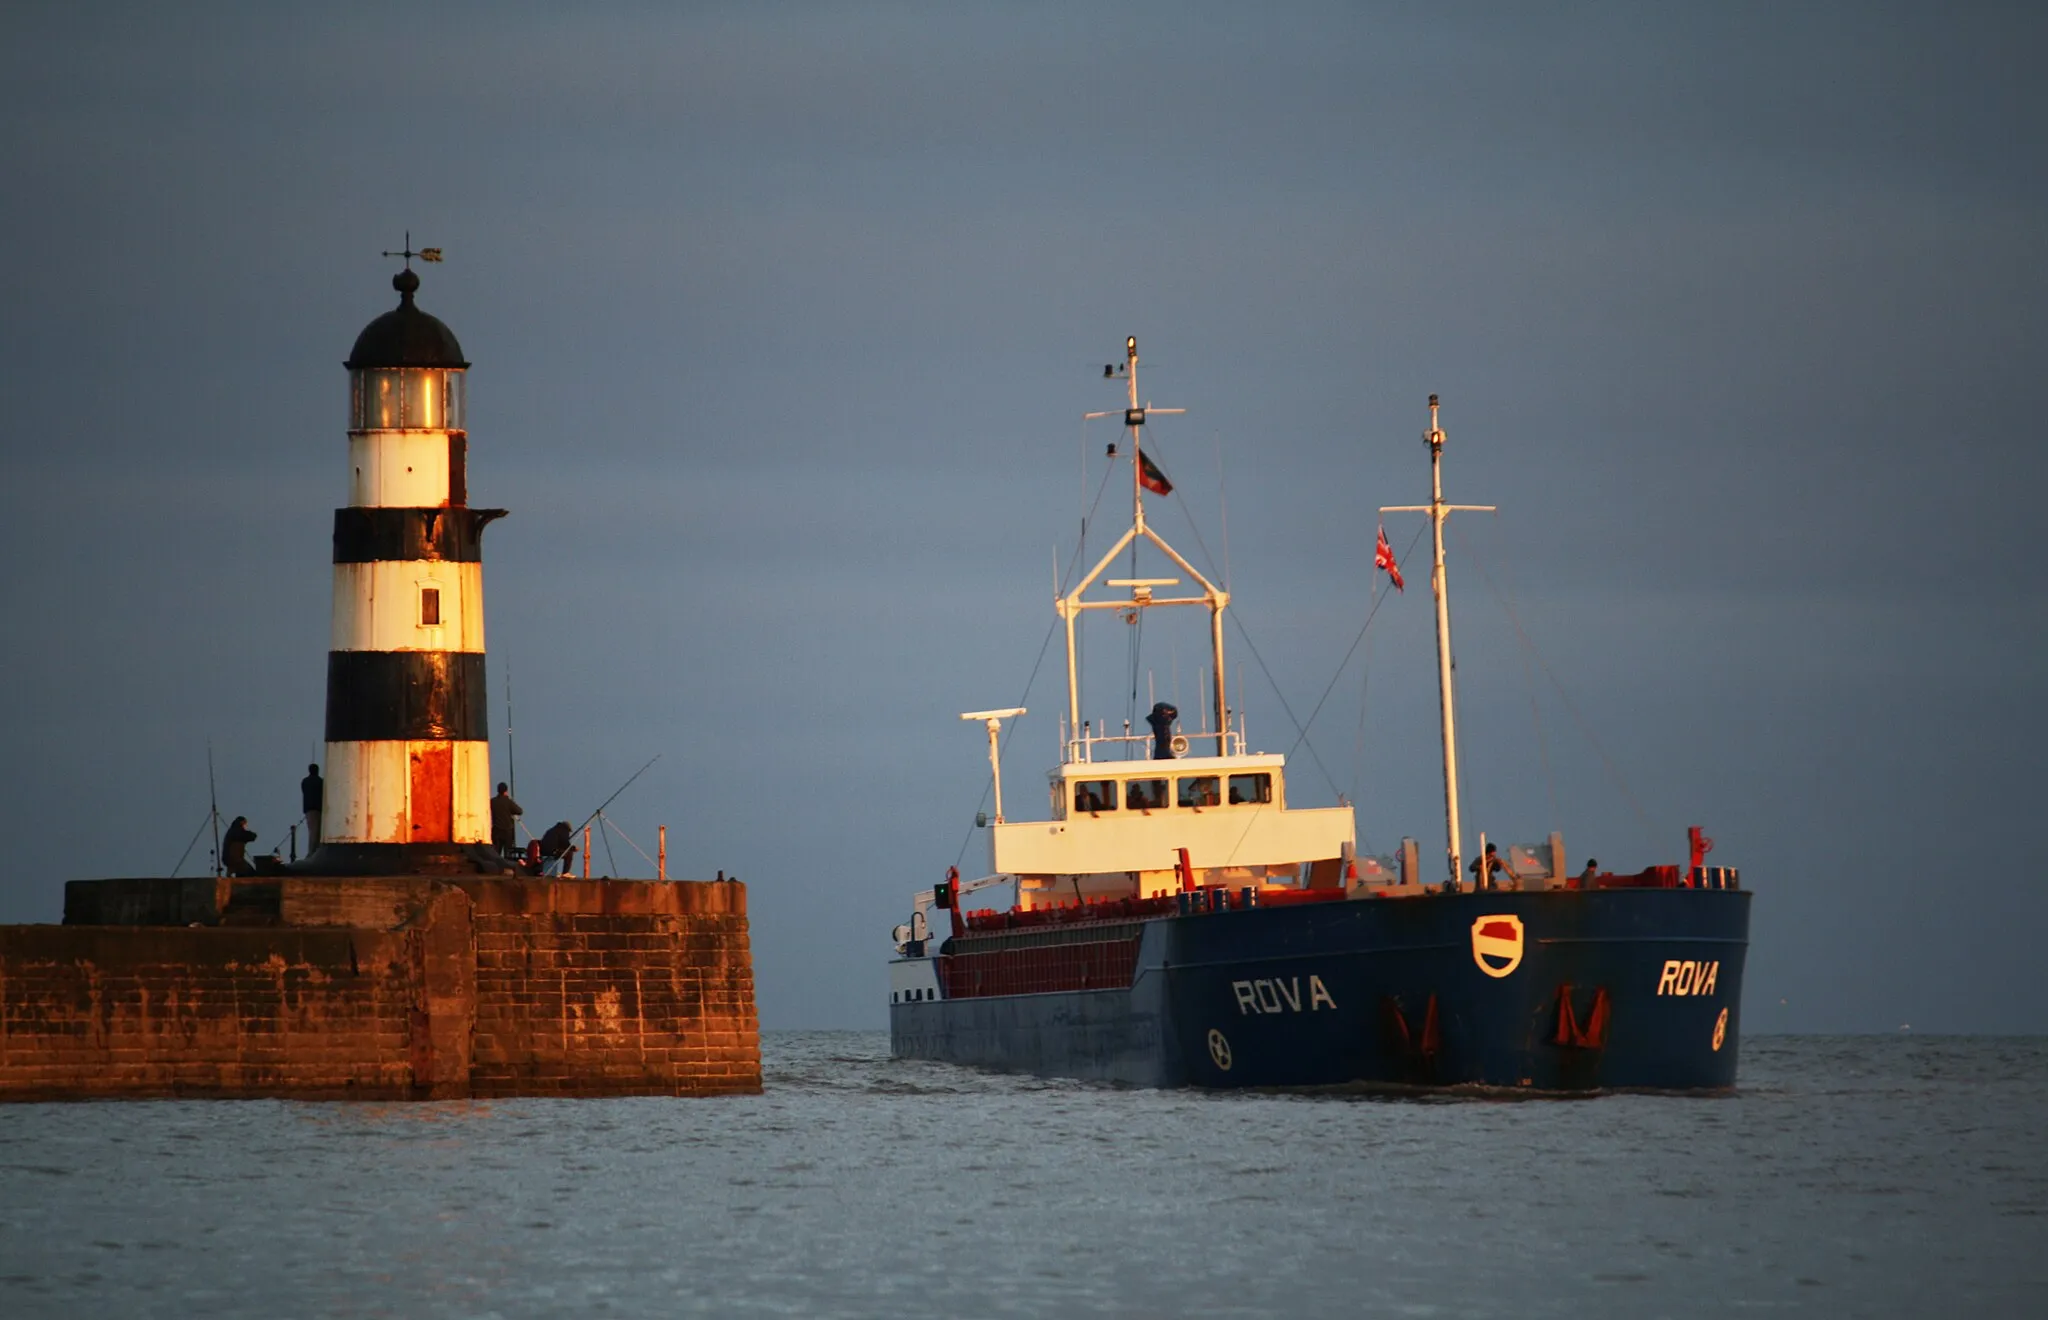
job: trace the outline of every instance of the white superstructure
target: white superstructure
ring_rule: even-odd
[[[1048,775],[1049,812],[1042,820],[1009,820],[999,806],[990,827],[992,875],[962,887],[983,887],[991,878],[1014,881],[1017,906],[1028,909],[1120,897],[1152,897],[1184,888],[1267,886],[1341,887],[1355,844],[1355,822],[1350,806],[1303,808],[1289,806],[1284,755],[1246,751],[1240,715],[1235,720],[1224,694],[1223,617],[1230,595],[1200,572],[1145,520],[1144,491],[1172,488],[1143,454],[1142,429],[1149,417],[1182,412],[1140,405],[1136,340],[1126,340],[1126,364],[1104,370],[1128,383],[1128,403],[1123,415],[1132,470],[1132,523],[1077,584],[1057,597],[1054,608],[1065,626],[1068,697],[1060,735],[1061,764]],[[1139,611],[1170,606],[1196,606],[1210,611],[1211,696],[1203,727],[1183,734],[1177,726],[1178,711],[1162,702],[1155,706],[1153,735],[1100,734],[1081,718],[1077,624],[1089,612],[1107,610],[1132,621]],[[1177,594],[1178,578],[1109,578],[1113,562],[1140,540],[1150,543],[1195,584],[1195,590]],[[1014,709],[962,715],[989,723],[991,765],[999,776],[998,720],[1025,713]],[[1119,588],[1123,594],[1090,596],[1098,586]]]

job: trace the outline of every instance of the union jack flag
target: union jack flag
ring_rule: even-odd
[[[1405,591],[1402,574],[1399,569],[1393,552],[1381,525],[1378,530],[1375,553],[1375,567],[1386,571],[1396,591]]]

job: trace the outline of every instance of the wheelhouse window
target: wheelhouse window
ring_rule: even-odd
[[[1271,774],[1267,773],[1231,774],[1228,781],[1228,800],[1231,805],[1248,804],[1269,804],[1272,800]]]
[[[420,627],[432,627],[441,625],[441,600],[439,588],[425,586],[420,593]]]
[[[1220,777],[1211,775],[1182,778],[1177,781],[1177,805],[1186,808],[1198,808],[1218,806],[1221,801]]]
[[[1079,781],[1074,786],[1074,811],[1092,813],[1117,810],[1118,804],[1115,780],[1101,780],[1097,781]]]
[[[1162,809],[1168,805],[1168,780],[1161,779],[1132,779],[1126,783],[1125,804],[1129,809],[1138,810]]]

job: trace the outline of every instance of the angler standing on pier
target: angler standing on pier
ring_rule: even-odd
[[[307,849],[309,854],[320,843],[322,814],[324,806],[324,783],[317,764],[309,764],[307,776],[301,781],[302,809],[307,828]]]
[[[516,819],[523,815],[523,810],[509,794],[508,783],[499,782],[495,796],[490,801],[490,809],[493,845],[501,855],[510,856],[517,852]]]

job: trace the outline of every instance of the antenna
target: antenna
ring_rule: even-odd
[[[999,739],[1002,720],[1022,716],[1028,712],[1022,707],[963,713],[959,717],[964,721],[980,720],[985,722],[989,743],[989,751],[993,777],[994,819],[995,824],[1002,824],[1005,819],[1002,806]]]
[[[1128,402],[1123,412],[1123,421],[1130,439],[1131,459],[1133,466],[1133,523],[1140,535],[1146,530],[1141,493],[1148,488],[1161,495],[1169,494],[1174,487],[1162,472],[1143,456],[1140,435],[1149,415],[1181,415],[1187,410],[1180,408],[1162,408],[1140,403],[1137,383],[1139,355],[1135,336],[1126,336],[1126,363],[1120,369],[1114,364],[1104,364],[1105,379],[1121,379],[1127,383]],[[1084,413],[1084,421],[1116,416],[1112,411]],[[1116,451],[1113,443],[1109,450],[1113,457]]]

